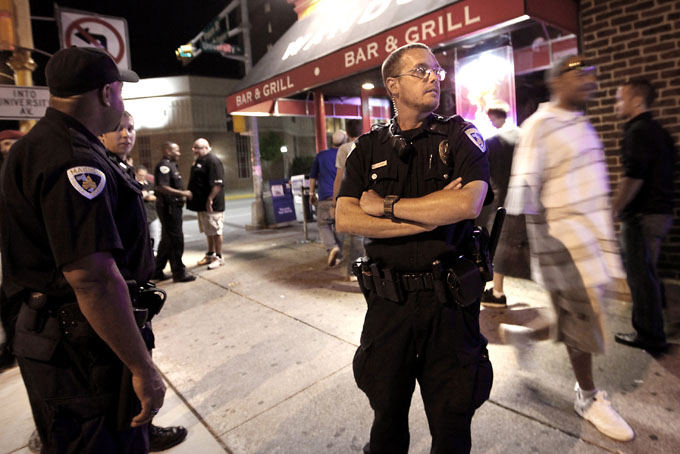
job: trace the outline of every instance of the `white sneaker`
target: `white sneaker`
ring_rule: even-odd
[[[340,252],[340,248],[338,246],[334,246],[329,253],[328,260],[328,266],[333,267],[340,263],[341,259],[337,258]]]
[[[219,267],[224,265],[224,261],[223,257],[221,257],[215,256],[213,260],[208,266],[207,268],[211,270]]]
[[[575,412],[594,425],[596,429],[605,435],[615,440],[622,441],[629,441],[633,439],[635,435],[633,430],[621,416],[612,407],[610,402],[606,399],[607,393],[603,391],[599,391],[592,397],[588,399],[584,399],[577,382],[575,387],[576,395],[574,406]]]
[[[212,262],[216,256],[215,252],[211,254],[206,254],[202,259],[197,262],[197,265],[202,266],[202,265],[206,265],[212,263]]]
[[[521,370],[527,369],[531,369],[532,365],[532,359],[531,361],[534,343],[530,336],[533,334],[533,330],[524,326],[499,323],[499,336],[503,344],[509,344],[514,347],[518,364]]]

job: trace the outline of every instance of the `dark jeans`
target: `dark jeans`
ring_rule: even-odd
[[[657,265],[661,240],[668,232],[672,224],[673,215],[655,214],[639,215],[624,220],[622,224],[622,234],[621,238],[622,254],[627,274],[627,281],[630,288],[633,302],[632,317],[632,323],[639,336],[643,339],[652,342],[666,342],[666,336],[664,331],[663,312],[664,300],[663,291],[657,273]]]
[[[470,423],[475,410],[488,398],[492,383],[493,374],[486,350],[486,341],[479,331],[479,303],[464,309],[454,305],[445,306],[439,302],[432,291],[409,292],[405,303],[399,304],[381,298],[371,292],[360,344],[353,361],[355,379],[359,387],[367,396],[374,411],[374,419],[370,436],[370,454],[407,454],[409,445],[408,415],[416,380],[418,380],[432,437],[431,454],[446,454],[469,453],[471,448]]]
[[[155,274],[160,274],[163,270],[169,260],[173,276],[182,276],[185,272],[185,266],[182,261],[182,257],[184,248],[184,240],[182,224],[182,206],[170,204],[157,205],[157,213],[161,223],[161,240],[157,251]]]

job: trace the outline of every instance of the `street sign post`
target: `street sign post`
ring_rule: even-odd
[[[72,46],[85,47],[95,47],[104,49],[111,55],[118,66],[124,69],[131,69],[128,37],[127,22],[124,18],[120,17],[107,16],[89,12],[55,7],[55,14],[59,30],[60,39],[62,48],[67,48]]]
[[[47,87],[26,86],[4,85],[0,85],[0,120],[15,120],[38,119],[43,117],[47,108],[50,94]]]

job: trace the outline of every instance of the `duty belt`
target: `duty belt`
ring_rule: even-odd
[[[409,292],[421,290],[430,290],[434,289],[434,282],[435,278],[431,272],[423,272],[421,273],[398,273],[400,277],[400,281],[402,285],[402,290]]]

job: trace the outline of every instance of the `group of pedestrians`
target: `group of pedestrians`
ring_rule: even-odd
[[[618,189],[612,209],[602,143],[582,111],[595,90],[595,70],[578,55],[559,60],[546,75],[552,98],[524,123],[519,138],[498,120],[501,135],[487,143],[475,127],[458,116],[444,117],[435,114],[446,72],[426,45],[415,43],[395,49],[382,64],[383,80],[397,113],[391,122],[362,135],[358,124],[348,125],[349,135],[336,130],[331,151],[317,155],[310,183],[312,193],[319,182],[319,217],[331,267],[343,261],[341,233],[364,239],[365,255],[352,268],[367,302],[367,311],[353,367],[357,385],[367,396],[375,416],[364,454],[409,452],[409,408],[418,381],[432,438],[432,454],[471,452],[471,418],[490,395],[494,373],[478,320],[482,298],[506,305],[501,279],[484,298],[485,236],[473,224],[495,192],[517,224],[525,224],[533,278],[548,290],[556,313],[555,325],[538,329],[501,325],[501,337],[521,350],[550,333],[565,344],[576,380],[574,410],[608,437],[626,442],[635,432],[613,408],[593,378],[592,354],[604,352],[606,334],[601,307],[604,287],[613,277],[624,277],[613,227],[613,213],[624,221],[624,256],[634,301],[633,334],[619,334],[616,341],[658,352],[667,347],[660,313],[663,297],[655,270],[659,242],[669,221],[668,186],[658,181],[661,175],[671,182],[675,149],[669,137],[647,113],[653,96],[644,82],[630,82],[620,89],[617,111],[627,120],[622,158],[627,186]],[[185,428],[154,428],[151,422],[164,402],[165,385],[149,354],[154,345],[148,298],[158,297],[148,280],[170,278],[162,272],[169,261],[174,282],[195,280],[183,264],[182,210],[185,203],[196,212],[209,249],[200,263],[214,269],[224,264],[221,247],[224,204],[224,171],[206,139],[196,139],[189,187],[185,190],[177,164],[181,155],[178,144],[165,141],[152,190],[134,179],[144,179],[143,168],[135,172],[126,156],[134,143],[134,120],[125,112],[121,92],[123,82],[137,82],[137,74],[118,69],[109,55],[99,49],[74,47],[56,52],[46,69],[51,105],[43,119],[11,150],[0,172],[1,244],[6,297],[22,300],[13,342],[40,438],[46,451],[145,453],[155,430],[167,443],[185,438]],[[155,259],[143,200],[151,204],[153,195],[162,232]],[[512,162],[506,197],[501,183],[490,180],[490,167],[507,167]],[[643,270],[651,277],[630,276]]]
[[[519,357],[524,356],[535,341],[552,338],[565,344],[576,381],[574,411],[607,436],[623,442],[634,438],[634,430],[608,401],[606,392],[596,388],[592,355],[605,352],[603,304],[605,284],[627,275],[633,299],[633,333],[616,333],[615,341],[655,353],[667,349],[662,316],[663,294],[656,271],[660,241],[672,223],[672,182],[676,151],[671,138],[649,114],[654,91],[649,81],[633,80],[622,85],[617,96],[617,114],[626,121],[622,151],[624,173],[612,205],[602,142],[584,114],[585,106],[596,90],[595,68],[587,64],[582,56],[570,55],[556,62],[545,76],[552,97],[518,129],[504,123],[507,111],[494,108],[488,113],[499,133],[485,143],[472,125],[431,115],[439,100],[439,88],[444,72],[428,48],[415,43],[395,50],[382,64],[383,80],[398,113],[390,124],[361,137],[349,158],[338,197],[337,230],[367,236],[365,262],[361,267],[368,308],[354,367],[357,384],[367,395],[376,417],[364,453],[408,452],[408,411],[415,380],[419,381],[432,438],[432,453],[470,452],[469,424],[474,411],[488,397],[491,375],[485,371],[486,341],[479,331],[479,305],[466,303],[465,287],[472,286],[484,306],[507,307],[503,286],[503,276],[531,277],[549,291],[556,317],[551,325],[544,319],[530,327],[500,324],[501,339],[515,346]],[[508,215],[494,263],[493,287],[483,293],[475,280],[463,281],[457,273],[468,249],[461,231],[479,214],[489,182],[497,201],[487,211],[505,205]],[[622,243],[627,274],[623,270],[614,229],[614,218],[623,220]],[[448,366],[440,351],[453,352],[473,367],[470,375],[463,374],[460,360]],[[443,292],[437,278],[443,261],[449,282],[454,281],[453,295]],[[489,158],[479,160],[470,142]],[[481,223],[490,226],[494,218],[487,212]],[[455,398],[449,398],[449,389],[457,389]],[[433,159],[433,150],[438,150],[440,160]],[[431,308],[433,300],[446,303]],[[455,322],[461,315],[466,323]]]
[[[178,164],[181,153],[180,148],[175,142],[166,142],[161,145],[163,157],[156,167],[154,173],[157,212],[161,225],[161,239],[158,250],[153,278],[160,281],[172,278],[174,282],[190,282],[196,279],[195,275],[188,273],[182,259],[184,248],[183,217],[183,209],[186,203],[187,208],[197,213],[198,223],[200,232],[205,234],[209,250],[197,265],[208,265],[208,269],[214,269],[223,265],[222,248],[222,234],[225,205],[224,192],[224,171],[222,163],[212,152],[209,142],[204,138],[199,138],[193,142],[192,151],[195,158],[191,170],[188,189],[184,188]],[[172,275],[166,275],[163,270],[169,262]]]
[[[607,401],[605,392],[596,389],[592,367],[592,354],[604,353],[606,333],[603,317],[604,286],[614,278],[627,278],[633,301],[632,321],[635,332],[615,334],[616,342],[658,353],[667,350],[663,321],[663,290],[656,270],[660,243],[672,223],[672,183],[676,151],[670,136],[648,112],[656,94],[653,86],[645,79],[634,79],[620,86],[617,93],[616,114],[626,121],[621,153],[624,172],[612,203],[609,198],[609,182],[602,145],[597,134],[583,113],[585,104],[595,92],[595,68],[586,64],[581,56],[571,56],[560,61],[546,75],[552,98],[523,123],[520,140],[509,140],[501,133],[487,141],[492,183],[499,205],[506,206],[508,213],[494,263],[493,287],[485,291],[481,304],[492,307],[506,307],[507,303],[502,284],[506,268],[518,278],[530,269],[533,279],[549,291],[556,315],[555,327],[543,319],[533,321],[531,327],[500,324],[501,339],[516,346],[522,368],[534,342],[548,339],[552,328],[555,339],[565,344],[577,382],[574,409],[604,434],[617,440],[626,441],[634,438],[634,431]],[[613,225],[614,219],[622,220],[620,257]],[[489,110],[492,123],[500,112]],[[525,261],[531,252],[531,266]],[[621,268],[621,255],[626,271]]]

